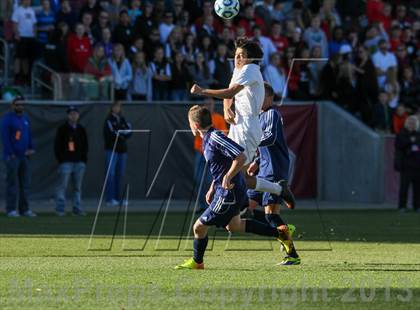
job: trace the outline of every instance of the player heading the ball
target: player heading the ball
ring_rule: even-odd
[[[245,172],[255,156],[263,135],[259,119],[259,114],[261,110],[265,94],[263,78],[260,69],[259,63],[263,56],[263,52],[259,44],[242,36],[235,41],[235,66],[229,87],[224,89],[204,89],[195,83],[190,90],[192,94],[207,96],[223,99],[224,111],[225,120],[230,124],[229,138],[233,140],[243,148],[246,159],[244,163],[243,170]],[[294,208],[295,204],[295,200],[285,179],[277,183],[254,177],[244,173],[246,177],[246,183],[248,187],[257,191],[266,192],[282,196],[290,208]]]

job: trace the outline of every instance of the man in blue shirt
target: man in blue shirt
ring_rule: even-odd
[[[290,163],[289,156],[289,152],[283,130],[283,120],[280,112],[272,107],[274,92],[272,88],[268,83],[264,83],[265,91],[265,97],[260,115],[260,123],[263,131],[263,135],[258,149],[259,155],[250,166],[247,172],[251,175],[255,175],[258,169],[257,177],[272,182],[276,182],[289,179],[289,169]],[[248,190],[249,204],[248,208],[254,211],[254,218],[259,220],[268,222],[272,227],[281,227],[285,226],[291,237],[296,229],[292,224],[286,225],[280,216],[280,203],[283,202],[288,208],[292,208],[285,199],[278,195],[266,192],[264,193],[253,190]],[[300,258],[294,255],[287,255],[283,262],[289,265],[300,264]],[[258,205],[263,206],[266,214],[260,214],[259,210],[254,210]]]
[[[176,269],[204,269],[203,257],[208,243],[208,230],[210,226],[224,227],[231,232],[247,232],[267,236],[274,237],[280,240],[289,254],[294,255],[296,252],[292,241],[284,227],[273,227],[267,224],[259,222],[253,219],[241,219],[239,215],[239,211],[242,206],[247,203],[246,189],[247,189],[244,177],[240,172],[246,159],[243,148],[219,131],[215,130],[212,126],[211,112],[207,108],[196,105],[191,108],[188,115],[189,119],[190,127],[194,135],[200,135],[203,139],[203,152],[206,160],[213,180],[206,197],[209,206],[197,220],[194,225],[194,254],[193,258],[186,260],[183,264],[176,266]]]
[[[34,148],[32,142],[32,137],[29,119],[24,113],[23,97],[16,97],[12,103],[12,110],[4,115],[1,125],[1,131],[3,146],[3,158],[5,162],[7,178],[6,179],[6,213],[8,217],[18,217],[21,215],[32,217],[37,215],[30,210],[28,201],[30,176],[29,171],[29,156],[34,153]],[[18,192],[19,190],[18,208],[19,212],[16,211],[16,205]]]

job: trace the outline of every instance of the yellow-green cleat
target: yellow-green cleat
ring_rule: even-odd
[[[298,257],[294,257],[286,256],[281,262],[276,265],[280,265],[282,266],[286,265],[300,265],[301,263],[301,259]]]
[[[180,265],[178,265],[174,268],[177,269],[204,269],[204,263],[199,264],[195,262],[193,258],[190,258]]]

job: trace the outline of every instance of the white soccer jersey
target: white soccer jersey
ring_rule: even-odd
[[[233,75],[229,86],[236,84],[244,86],[244,87],[240,92],[235,95],[235,109],[236,113],[242,116],[248,117],[253,116],[258,117],[261,110],[264,99],[265,94],[264,83],[262,75],[259,66],[255,64],[248,64],[239,69],[234,69]]]
[[[262,131],[259,119],[259,114],[261,110],[264,99],[265,93],[263,78],[258,65],[254,64],[248,64],[239,69],[234,70],[230,85],[239,84],[245,86],[240,92],[236,94],[234,102],[236,115],[235,120],[236,124],[230,125],[229,137],[244,148],[244,153],[247,158],[245,164],[248,164],[252,161],[262,137]]]

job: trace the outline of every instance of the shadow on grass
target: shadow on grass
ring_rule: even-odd
[[[414,213],[400,214],[393,210],[320,210],[297,210],[293,211],[282,211],[282,215],[285,220],[296,225],[297,229],[295,239],[305,241],[325,241],[374,242],[380,243],[385,242],[420,243],[420,215]],[[119,216],[110,213],[100,214],[94,232],[94,236],[120,236],[125,233],[126,238],[147,237],[156,238],[160,235],[166,238],[176,238],[191,236],[191,226],[198,216],[190,213],[177,212],[164,214],[155,212],[147,213],[128,213],[126,219],[123,213]],[[71,216],[63,217],[57,217],[52,214],[44,214],[34,218],[14,218],[0,217],[0,237],[15,236],[31,237],[90,236],[94,221],[94,216],[78,217]],[[220,232],[220,237],[227,236],[224,232]],[[245,234],[242,238],[248,238]]]

